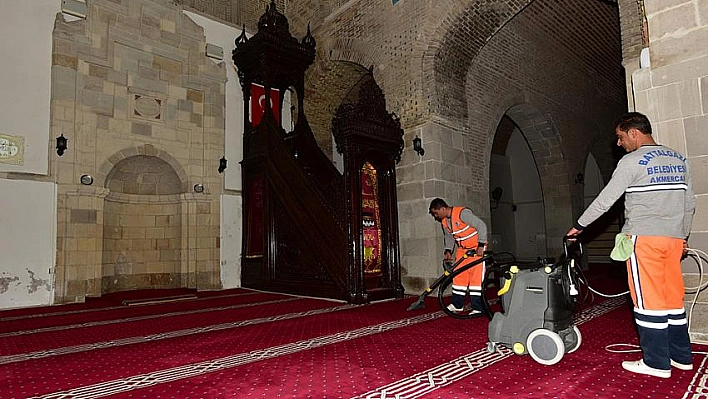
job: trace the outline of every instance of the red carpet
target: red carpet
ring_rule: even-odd
[[[552,366],[539,365],[529,356],[516,356],[502,346],[499,352],[487,353],[487,318],[456,320],[439,311],[436,301],[429,297],[424,310],[406,311],[415,298],[357,306],[328,301],[244,290],[232,290],[215,293],[194,293],[195,297],[176,299],[185,292],[161,293],[149,292],[113,294],[85,304],[0,312],[0,398],[247,398],[693,398],[706,398],[706,355],[694,356],[694,371],[673,370],[671,379],[634,375],[621,369],[621,360],[640,358],[640,353],[618,354],[607,352],[605,346],[614,343],[637,344],[631,310],[624,298],[601,300],[597,297],[575,316],[584,340],[580,348]],[[149,296],[156,298],[176,297],[175,301],[128,306],[131,300]],[[694,351],[706,351],[706,347],[696,345]]]

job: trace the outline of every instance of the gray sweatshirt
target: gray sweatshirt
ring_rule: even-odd
[[[625,155],[620,161],[607,185],[579,218],[575,228],[582,229],[594,221],[610,208],[624,192],[625,195],[625,223],[622,229],[623,233],[634,235],[657,236],[684,238],[689,236],[695,205],[695,200],[692,186],[688,161],[682,154],[662,145],[645,145]]]

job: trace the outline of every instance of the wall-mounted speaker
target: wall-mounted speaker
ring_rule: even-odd
[[[221,61],[222,59],[223,61],[224,52],[223,48],[219,46],[213,44],[207,43],[206,46],[206,56],[213,59]]]
[[[65,14],[71,15],[78,18],[86,18],[87,12],[87,6],[85,1],[79,0],[62,0],[61,7],[61,12]]]

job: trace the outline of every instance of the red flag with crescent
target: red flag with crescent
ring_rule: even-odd
[[[265,89],[263,86],[253,83],[251,84],[251,121],[253,126],[257,126],[260,122],[265,111],[266,102]],[[273,115],[277,123],[280,124],[279,99],[279,90],[270,88],[270,104]]]

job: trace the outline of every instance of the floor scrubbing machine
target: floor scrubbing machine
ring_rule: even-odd
[[[500,344],[512,350],[518,355],[529,354],[537,362],[546,365],[552,365],[558,363],[566,353],[570,353],[578,349],[582,341],[581,333],[574,323],[573,317],[578,295],[578,276],[581,272],[582,246],[578,241],[568,237],[563,238],[563,255],[557,263],[547,259],[540,259],[534,264],[526,266],[506,265],[488,272],[500,274],[499,283],[503,286],[499,290],[503,311],[494,313],[488,327],[488,352],[494,352]],[[577,248],[571,252],[568,247],[577,243]]]

